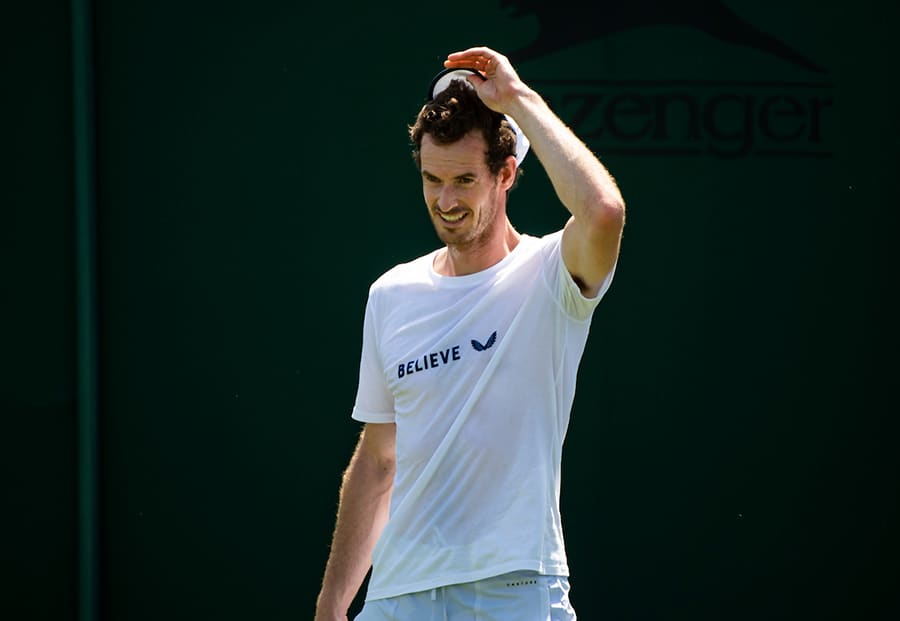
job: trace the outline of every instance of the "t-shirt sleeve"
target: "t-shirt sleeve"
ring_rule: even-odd
[[[359,375],[359,380],[355,404],[351,415],[353,419],[368,423],[393,423],[395,418],[393,397],[387,385],[378,350],[376,308],[377,302],[371,290],[370,292],[365,313]]]
[[[569,316],[579,321],[584,321],[590,318],[593,312],[610,287],[615,271],[615,264],[602,284],[597,295],[591,298],[585,297],[566,266],[561,252],[562,230],[544,238],[545,245],[545,277],[548,287],[555,295],[561,307]]]

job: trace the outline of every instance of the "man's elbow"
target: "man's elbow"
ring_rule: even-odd
[[[380,480],[392,480],[396,471],[396,459],[393,452],[385,451],[370,451],[359,454],[360,466],[364,468],[370,477]]]
[[[593,201],[592,206],[588,211],[588,218],[584,225],[588,239],[603,240],[608,240],[610,236],[619,236],[624,227],[625,221],[625,204],[620,195],[599,197]]]

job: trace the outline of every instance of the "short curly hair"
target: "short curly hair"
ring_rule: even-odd
[[[449,86],[432,100],[424,105],[418,114],[414,124],[409,127],[409,135],[413,148],[412,155],[417,167],[421,170],[421,146],[423,136],[428,133],[437,144],[451,144],[461,139],[474,129],[480,130],[487,145],[486,162],[491,174],[496,176],[503,167],[508,156],[515,156],[516,148],[516,135],[503,114],[491,110],[481,101],[473,87],[464,80],[456,79],[450,82]]]

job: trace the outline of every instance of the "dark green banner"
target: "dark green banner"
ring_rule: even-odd
[[[418,3],[369,4],[98,2],[93,10],[96,129],[99,615],[103,619],[311,619],[334,521],[338,485],[360,428],[351,419],[367,287],[384,270],[436,247],[405,133],[446,53],[481,43],[500,49],[612,171],[629,207],[616,282],[596,313],[582,368],[564,457],[562,503],[576,609],[582,619],[883,619],[896,611],[896,428],[889,397],[895,350],[889,245],[897,202],[895,85],[885,59],[896,49],[891,22],[879,3],[762,5],[751,2],[495,2],[464,10]],[[74,619],[76,518],[74,188],[69,10],[18,15],[5,126],[14,173],[3,193],[3,369],[0,399],[13,478],[13,556],[17,563],[6,618]],[[541,234],[559,229],[566,218],[536,157],[510,200],[510,218],[522,233]]]

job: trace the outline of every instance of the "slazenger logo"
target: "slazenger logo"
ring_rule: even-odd
[[[446,365],[461,359],[460,345],[456,345],[436,352],[430,352],[413,360],[398,365],[397,375],[398,379],[416,373]],[[490,348],[495,344],[498,332],[494,331],[483,344],[476,339],[472,339],[470,343],[473,349],[478,352],[482,352]]]
[[[603,153],[624,155],[745,157],[749,155],[767,157],[831,158],[827,131],[833,105],[833,85],[820,79],[825,70],[799,51],[737,15],[720,0],[696,0],[674,3],[663,0],[631,0],[627,2],[598,2],[583,4],[570,0],[545,3],[534,0],[503,0],[502,5],[512,6],[516,14],[534,13],[541,28],[535,41],[509,55],[516,64],[619,32],[646,26],[666,25],[698,30],[728,44],[752,48],[815,74],[810,81],[792,81],[691,79],[671,80],[614,80],[590,77],[574,80],[528,78],[587,143],[597,139]]]

